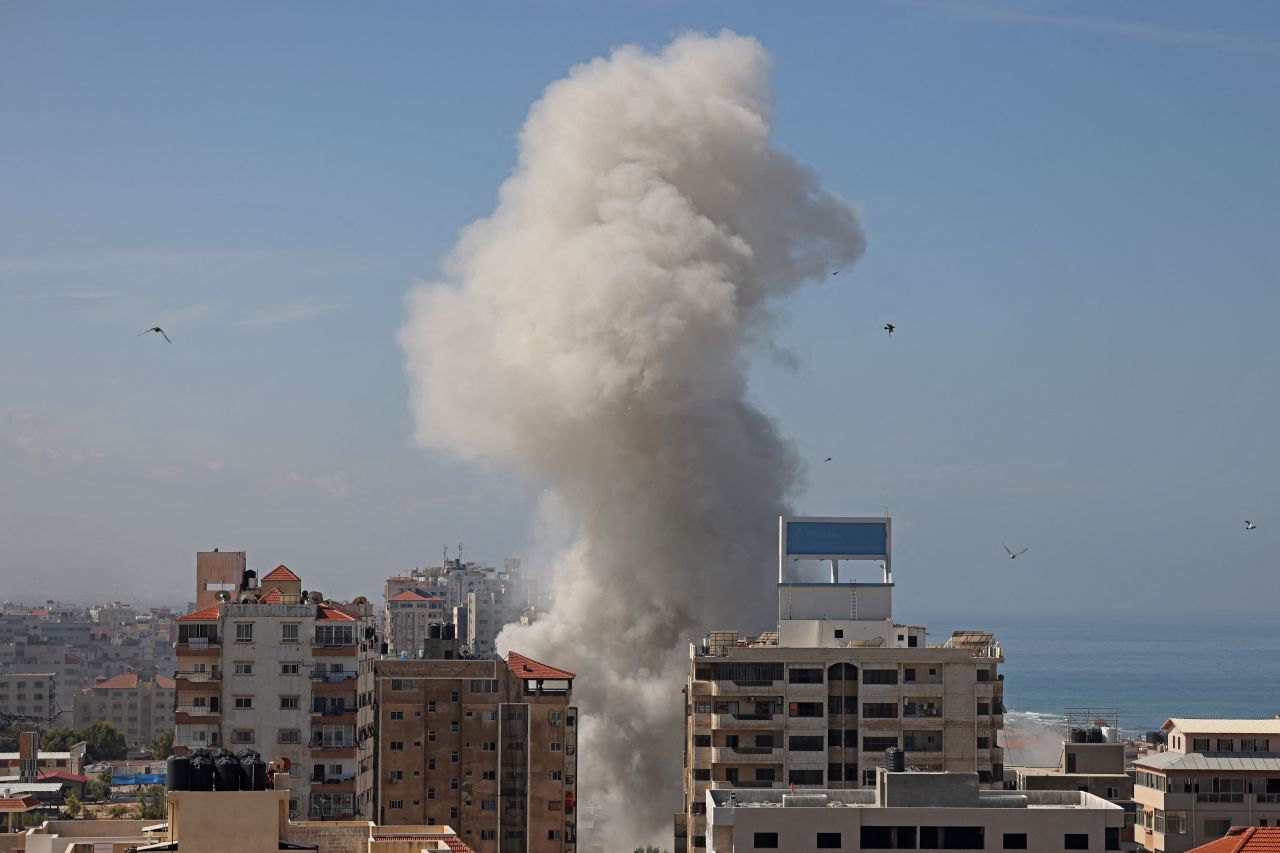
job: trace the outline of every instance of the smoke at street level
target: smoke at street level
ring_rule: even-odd
[[[713,627],[765,626],[770,618],[777,518],[799,477],[799,463],[772,423],[747,401],[747,350],[771,331],[770,305],[806,281],[826,279],[858,258],[864,246],[855,215],[843,201],[820,188],[815,174],[771,145],[770,59],[757,41],[726,32],[716,37],[684,35],[655,56],[630,46],[574,69],[533,106],[520,135],[518,166],[502,187],[496,211],[465,229],[448,262],[446,282],[421,286],[412,293],[402,334],[418,441],[471,458],[516,463],[548,487],[574,526],[574,544],[549,567],[556,596],[550,614],[531,627],[505,629],[499,645],[576,672],[575,702],[580,708],[580,801],[602,807],[596,840],[614,852],[648,840],[670,842],[671,814],[680,809],[683,703],[688,641]]]

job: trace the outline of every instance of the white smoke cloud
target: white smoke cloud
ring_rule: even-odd
[[[758,41],[726,32],[718,36],[686,35],[655,55],[630,46],[574,69],[533,106],[520,136],[519,162],[492,215],[467,227],[447,264],[447,282],[420,286],[409,297],[409,318],[401,331],[418,442],[479,460],[516,463],[547,485],[577,528],[575,543],[549,567],[557,598],[545,621],[504,631],[499,644],[578,673],[574,697],[583,714],[580,742],[581,802],[600,805],[608,819],[595,841],[612,851],[670,839],[671,814],[679,809],[687,642],[710,628],[769,625],[777,517],[799,479],[800,464],[770,421],[747,402],[745,371],[749,347],[768,337],[773,303],[806,281],[822,280],[856,260],[864,246],[853,210],[819,185],[816,175],[771,145],[770,61]]]

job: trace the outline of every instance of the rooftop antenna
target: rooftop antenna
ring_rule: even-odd
[[[457,557],[459,567],[463,566],[463,543],[459,542],[457,551],[458,553],[458,559]]]

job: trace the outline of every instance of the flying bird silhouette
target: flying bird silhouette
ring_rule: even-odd
[[[886,323],[883,327],[888,334],[888,336],[892,337],[896,328],[894,324]]]
[[[1026,553],[1028,549],[1024,547],[1021,551],[1015,552],[1008,547],[1007,544],[1002,543],[1010,559],[1015,559],[1022,554]]]
[[[1256,529],[1256,524],[1249,520],[1244,520],[1245,530],[1251,530]]]
[[[167,336],[161,327],[156,326],[148,329],[143,332],[139,333],[139,336],[151,333],[159,333],[167,342],[172,343],[172,342]]]
[[[824,462],[828,462],[832,461],[833,457],[826,457],[824,460]]]

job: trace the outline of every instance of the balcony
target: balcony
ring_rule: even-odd
[[[722,696],[727,695],[738,696],[755,695],[763,692],[770,693],[781,692],[781,682],[766,680],[752,680],[723,679],[710,682],[712,695]]]
[[[736,788],[743,789],[748,788],[765,789],[774,787],[776,782],[768,780],[741,780],[734,782],[726,780],[716,780],[711,783],[712,789],[731,789]]]
[[[328,774],[322,778],[313,778],[311,784],[314,792],[330,792],[335,793],[354,792],[355,774],[336,775]]]
[[[781,763],[783,759],[783,752],[780,748],[740,746],[741,747],[718,747],[712,749],[712,763],[727,764],[742,764]]]
[[[357,680],[359,673],[355,670],[344,669],[340,670],[334,670],[318,667],[311,671],[311,679],[325,683],[341,683],[350,680]]]
[[[174,679],[196,683],[219,681],[223,678],[220,670],[205,671],[201,670],[179,670],[174,673]]]
[[[1221,793],[1203,792],[1196,794],[1196,801],[1199,803],[1243,803],[1245,794],[1241,793]]]
[[[724,713],[722,714],[714,714],[712,718],[712,728],[717,729],[749,729],[753,730],[768,729],[778,729],[783,725],[781,714],[751,714],[747,713],[733,714]]]
[[[175,647],[175,651],[178,656],[218,656],[221,651],[221,645],[217,639],[199,638],[189,638],[178,642]]]
[[[203,705],[177,705],[175,708],[175,713],[201,717],[218,716],[220,712],[217,708],[213,708]]]
[[[335,717],[358,713],[357,708],[353,705],[345,705],[341,706],[329,705],[321,707],[315,707],[311,710],[312,716]]]
[[[1280,803],[1280,794],[1270,793],[1260,793],[1256,795],[1256,802],[1267,804],[1276,804]]]

